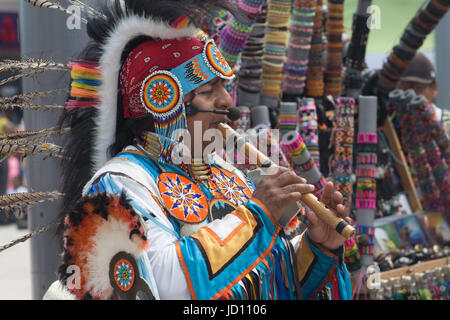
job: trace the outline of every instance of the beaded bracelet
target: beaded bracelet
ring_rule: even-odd
[[[376,165],[377,163],[377,155],[372,153],[362,154],[364,153],[358,153],[356,157],[356,162],[358,166],[358,164],[369,165]]]
[[[357,138],[357,143],[378,144],[377,143],[377,137],[378,137],[377,133],[358,133]]]
[[[264,0],[252,0],[254,1],[246,0],[238,0],[238,7],[244,11],[249,13],[252,14],[256,14],[260,12],[262,7],[264,3]]]
[[[367,178],[371,178],[376,179],[377,175],[377,172],[376,167],[357,167],[356,170],[356,176],[358,177]]]
[[[373,226],[361,225],[357,225],[356,228],[356,234],[359,235],[364,234],[368,236],[369,238],[369,242],[373,242],[375,233],[375,227]]]
[[[372,243],[368,243],[368,244],[364,246],[360,246],[359,249],[360,254],[369,255],[373,255],[374,253],[374,244]]]
[[[356,198],[365,199],[376,199],[376,189],[368,190],[357,189],[356,192]]]
[[[315,162],[313,158],[311,157],[307,162],[299,165],[302,170],[304,171],[308,171],[312,169],[315,164]]]

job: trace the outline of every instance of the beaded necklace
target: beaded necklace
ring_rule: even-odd
[[[202,160],[192,159],[190,164],[186,164],[183,160],[179,165],[183,172],[189,177],[195,181],[202,184],[206,187],[211,191],[221,192],[217,185],[213,174],[212,173],[211,166]],[[158,137],[155,133],[147,132],[143,132],[140,138],[140,143],[143,149],[147,152],[144,153],[151,158],[158,159],[159,151],[161,147]]]
[[[210,165],[201,160],[196,159],[192,159],[190,164],[180,161],[179,167],[190,179],[202,185],[208,189],[213,198],[222,199],[230,199],[227,195],[230,191],[230,187],[235,191],[238,190],[244,197],[249,198],[245,191],[241,190],[238,183],[236,188],[232,187],[229,185],[230,181],[234,181],[234,177],[229,181],[230,176],[221,169],[214,173]],[[141,136],[138,142],[141,142],[135,146],[148,157],[154,159],[158,159],[160,146],[158,136],[154,133],[148,132],[144,132]],[[227,183],[223,183],[226,181],[217,179],[226,179]],[[161,166],[162,171],[166,171]],[[173,165],[172,159],[169,159]],[[173,149],[174,145],[170,147]],[[240,179],[237,176],[236,179]]]

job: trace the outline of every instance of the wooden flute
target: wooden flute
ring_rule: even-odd
[[[348,239],[354,236],[356,232],[354,227],[350,225],[343,219],[337,216],[332,210],[328,208],[311,193],[307,193],[302,195],[301,201],[313,211],[318,217],[329,225],[345,238]],[[228,125],[224,123],[220,123],[218,127],[224,138],[225,145],[232,141],[237,150],[248,158],[256,160],[256,165],[261,168],[268,168],[275,165],[271,159],[266,156],[254,146],[243,139],[237,132]]]

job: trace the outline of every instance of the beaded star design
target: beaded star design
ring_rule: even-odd
[[[217,186],[219,190],[218,190],[222,195],[236,206],[237,206],[249,200],[250,192],[247,187],[239,178],[234,175],[230,173],[227,175],[224,170],[213,168],[212,173]]]
[[[134,282],[134,278],[135,276],[133,267],[130,262],[124,259],[122,259],[116,263],[115,269],[114,271],[116,284],[118,285],[120,289],[124,291],[128,291],[132,286]]]
[[[159,105],[166,105],[171,99],[172,101],[172,96],[173,92],[172,92],[171,88],[165,81],[161,80],[162,81],[155,81],[152,85],[149,91],[149,95],[151,96],[151,101],[156,104]]]
[[[166,175],[166,179],[160,179],[160,185],[161,195],[168,197],[168,199],[172,204],[169,209],[173,215],[177,218],[187,222],[199,222],[205,219],[208,212],[206,207],[201,200],[204,196],[204,195],[196,191],[192,181],[185,179],[181,182],[180,176],[176,174],[172,176]],[[166,190],[161,190],[162,188]]]

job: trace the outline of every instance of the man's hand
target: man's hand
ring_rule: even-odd
[[[306,180],[296,175],[292,170],[279,166],[273,174],[264,176],[257,186],[252,196],[265,205],[275,219],[279,221],[286,207],[292,203],[300,200],[303,194],[313,192],[315,188],[312,184],[306,184]]]
[[[311,240],[316,243],[319,244],[329,250],[334,250],[343,245],[346,239],[341,235],[335,231],[336,230],[318,218],[312,210],[307,210],[305,214],[311,224],[309,228],[309,235]],[[348,223],[352,224],[352,219],[348,217],[350,211],[342,205],[343,197],[340,192],[336,191],[332,182],[328,182],[323,190],[320,201],[335,212]]]

